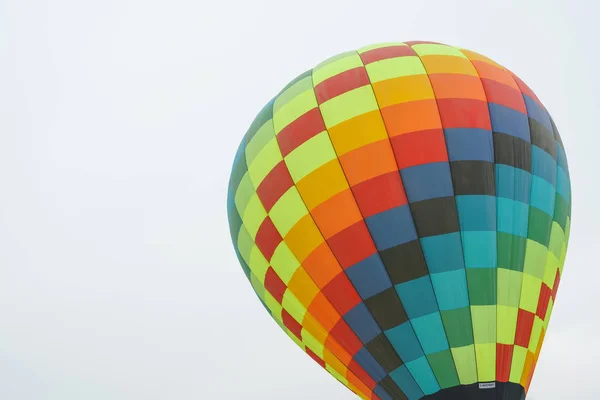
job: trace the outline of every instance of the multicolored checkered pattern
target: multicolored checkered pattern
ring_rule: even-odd
[[[486,382],[510,382],[528,390],[548,324],[565,259],[570,225],[571,191],[565,151],[553,120],[531,89],[507,69],[477,53],[437,43],[411,42],[374,45],[333,57],[296,78],[259,112],[237,151],[230,180],[228,206],[231,234],[239,261],[258,296],[277,323],[313,359],[363,399],[431,399],[451,388]]]

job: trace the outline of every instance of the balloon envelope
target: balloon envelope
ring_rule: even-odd
[[[475,52],[428,41],[376,45],[334,56],[293,80],[262,109],[248,130],[235,157],[229,185],[228,208],[231,236],[242,268],[267,311],[296,344],[337,379],[363,399],[522,399],[526,395],[547,329],[565,258],[570,226],[571,190],[565,150],[551,116],[531,89],[509,70]]]

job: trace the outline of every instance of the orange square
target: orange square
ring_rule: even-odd
[[[431,99],[435,98],[432,88],[427,75],[423,74],[412,75],[395,78],[374,83],[373,88],[375,94],[380,108],[386,107],[390,105],[418,100]]]
[[[390,136],[394,136],[406,133],[434,129],[441,129],[442,127],[436,100],[423,100],[393,105],[382,109],[382,114]]]
[[[314,317],[308,311],[304,317],[302,324],[303,328],[307,330],[318,342],[324,345],[328,334],[329,334]]]
[[[474,61],[484,62],[490,65],[492,65],[499,68],[504,69],[502,66],[491,59],[485,56],[473,51],[464,49],[459,50],[469,59],[473,62]]]
[[[328,199],[347,188],[348,190],[348,184],[338,160],[334,159],[318,168],[298,182],[296,186],[307,208],[311,210]]]
[[[463,57],[443,55],[428,55],[420,58],[428,74],[429,75],[439,73],[454,73],[478,76],[477,72],[469,59]]]
[[[334,354],[332,350],[326,345],[322,355],[324,355],[323,360],[334,370],[344,377],[346,377],[347,365],[353,358],[346,352],[339,354]]]
[[[353,186],[370,179],[390,172],[398,170],[393,151],[389,139],[386,137],[385,139],[365,146],[348,153],[340,157],[340,163],[341,163],[347,179],[351,186]]]
[[[299,267],[294,274],[291,279],[287,286],[293,295],[299,300],[301,304],[308,308],[312,301],[316,295],[320,291],[319,289],[305,270],[303,267]]]
[[[527,387],[527,382],[534,364],[534,355],[531,351],[527,351],[524,367],[521,379],[520,378],[520,383],[523,387]]]
[[[324,242],[324,239],[312,218],[310,214],[307,214],[297,222],[285,237],[284,240],[292,252],[301,263],[318,245]]]
[[[344,229],[362,219],[362,217],[350,188],[339,193],[312,210],[312,215],[323,236],[328,239]]]
[[[351,389],[352,389],[356,392],[361,393],[364,395],[370,394],[371,390],[354,374],[350,371],[348,371],[346,375],[346,377],[350,385]]]
[[[470,75],[456,74],[433,74],[429,76],[437,99],[454,98],[463,98],[487,101],[483,86],[479,77]]]
[[[308,313],[310,313],[314,318],[323,328],[323,329],[329,333],[341,318],[340,314],[337,311],[325,296],[325,295],[319,292],[315,297],[311,304],[308,308]]]
[[[306,271],[318,287],[322,289],[338,274],[340,273],[342,269],[334,255],[326,242],[323,242],[306,258],[302,264]]]
[[[326,340],[325,347],[325,356],[328,349],[334,356],[338,358],[340,362],[347,366],[352,360],[352,355],[347,351],[346,351],[330,334]]]
[[[377,110],[362,114],[345,121],[333,127],[328,130],[331,140],[338,157],[341,155],[370,143],[380,140],[387,137],[386,129],[379,110]]]
[[[481,79],[488,79],[496,81],[502,83],[515,89],[520,91],[520,90],[517,84],[511,76],[509,72],[505,70],[489,64],[485,62],[476,60],[472,62],[478,73]]]

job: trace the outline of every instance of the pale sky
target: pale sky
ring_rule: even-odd
[[[597,381],[600,325],[598,296],[600,223],[598,200],[600,134],[597,121],[600,103],[598,3],[592,0],[454,1],[253,0],[214,1],[200,0],[2,0],[0,8],[0,400],[169,400],[173,399],[350,400],[355,396],[298,349],[270,318],[253,293],[237,261],[230,242],[226,212],[226,189],[235,150],[251,121],[269,99],[298,74],[334,54],[382,41],[432,40],[478,51],[511,69],[528,83],[549,109],[561,133],[568,154],[573,190],[573,223],[568,256],[550,327],[528,399],[600,399],[600,388]]]

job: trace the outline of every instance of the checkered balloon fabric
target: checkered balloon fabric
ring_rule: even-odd
[[[261,110],[244,137],[236,154],[229,184],[228,209],[231,235],[240,264],[256,293],[272,317],[298,346],[343,384],[363,399],[524,399],[531,382],[558,289],[566,253],[570,225],[571,191],[565,151],[552,117],[529,87],[506,68],[475,52],[432,42],[408,42],[376,45],[332,57],[293,80]]]

